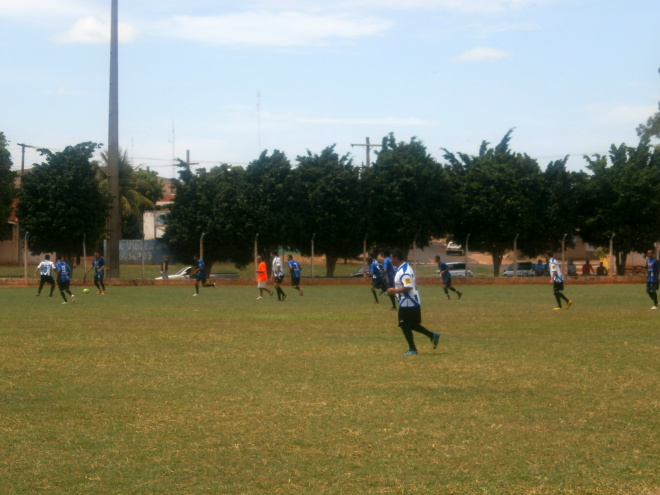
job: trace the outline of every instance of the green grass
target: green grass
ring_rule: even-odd
[[[440,347],[434,351],[426,338],[416,337],[421,354],[405,358],[406,344],[385,299],[374,306],[368,286],[307,287],[303,298],[287,287],[288,301],[256,300],[256,288],[239,286],[204,289],[199,297],[191,297],[193,286],[108,288],[107,296],[84,294],[75,286],[78,303],[62,305],[59,296],[36,298],[34,287],[0,287],[0,494],[10,494],[452,494],[657,494],[660,489],[660,380],[658,372],[660,312],[654,312],[642,285],[569,285],[565,293],[576,301],[569,311],[554,312],[550,286],[466,286],[463,300],[444,301],[439,286],[421,286],[425,326],[442,334]]]

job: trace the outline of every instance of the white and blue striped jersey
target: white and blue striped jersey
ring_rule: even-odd
[[[400,308],[408,308],[419,307],[421,303],[420,297],[417,288],[414,272],[406,262],[404,262],[399,267],[395,275],[394,286],[397,289],[405,287],[410,289],[409,291],[396,293],[398,299]]]
[[[275,256],[272,261],[272,271],[273,277],[284,277],[284,273],[280,257],[279,256]]]
[[[55,264],[51,261],[49,260],[45,260],[40,262],[37,268],[42,276],[52,276],[53,269],[55,268]]]
[[[556,259],[554,257],[549,260],[549,267],[550,275],[554,283],[555,282],[562,282],[564,281],[562,273],[559,265]]]

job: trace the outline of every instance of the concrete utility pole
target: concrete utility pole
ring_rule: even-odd
[[[370,138],[366,136],[366,143],[362,144],[363,143],[357,143],[351,144],[351,147],[358,146],[366,147],[366,167],[370,167],[370,156],[371,148],[374,148],[378,146],[370,143]]]
[[[118,125],[118,0],[111,0],[111,39],[110,62],[109,105],[108,164],[108,184],[111,200],[108,246],[108,274],[110,278],[119,278],[120,269],[119,264],[119,243],[121,236],[121,215],[119,185],[119,148]]]
[[[23,182],[25,166],[25,148],[31,148],[38,149],[34,146],[18,143],[16,144],[22,148],[21,167],[20,190],[24,189],[23,188]],[[21,248],[20,222],[20,218],[17,224],[17,238],[18,246],[17,261],[19,261]],[[25,278],[27,281],[27,263],[25,266]],[[26,236],[25,243],[28,241]]]

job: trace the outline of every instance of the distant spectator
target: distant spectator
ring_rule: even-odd
[[[585,264],[582,267],[582,274],[583,276],[590,275],[593,273],[593,268],[588,259]]]
[[[600,262],[599,266],[596,269],[596,275],[599,276],[603,276],[608,275],[608,272],[606,268],[604,267],[603,262]]]
[[[546,273],[546,269],[545,264],[541,261],[543,260],[539,259],[534,267],[536,277],[537,276],[542,276]]]
[[[567,267],[567,275],[570,276],[577,276],[577,270],[573,260],[571,259],[569,259]]]

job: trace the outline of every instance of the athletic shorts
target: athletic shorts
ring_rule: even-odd
[[[57,283],[59,291],[65,291],[69,290],[70,285],[70,281],[59,281],[59,279]]]
[[[258,282],[258,288],[263,289],[265,289],[267,285],[267,282],[263,281],[259,281],[261,282]]]
[[[274,277],[274,282],[277,284],[281,284],[284,278],[285,277],[281,276],[282,275]]]
[[[560,292],[564,290],[564,285],[563,281],[561,282],[557,282],[556,280],[553,284],[553,291],[556,292]]]
[[[52,276],[50,275],[41,275],[41,285],[47,284],[54,285],[55,285],[55,282]]]
[[[647,282],[646,290],[649,291],[657,291],[659,287],[659,283],[657,282]]]
[[[446,275],[448,276],[443,275],[442,278],[442,282],[444,286],[451,287],[452,285],[452,279],[451,275]]]
[[[291,280],[291,286],[295,287],[300,285],[300,277],[292,277]]]
[[[404,328],[412,328],[416,327],[421,324],[422,320],[421,315],[421,305],[416,307],[409,308],[403,307],[399,307],[398,311],[399,327]]]
[[[94,282],[102,282],[104,277],[103,273],[99,273],[101,274],[94,274]]]

